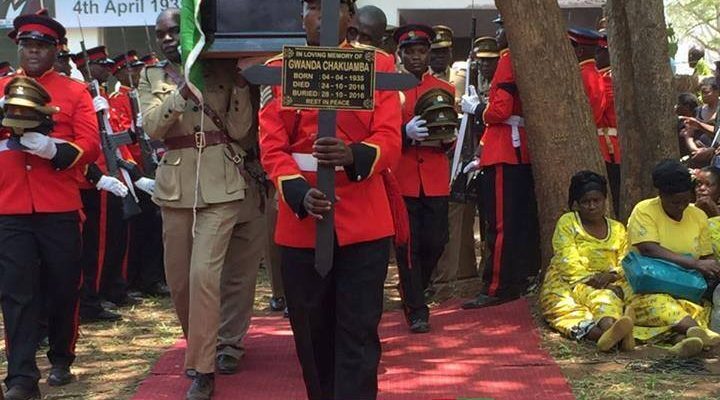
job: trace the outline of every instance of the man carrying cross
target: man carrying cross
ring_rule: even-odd
[[[319,111],[283,108],[280,86],[265,89],[260,114],[260,138],[262,163],[280,193],[279,210],[275,239],[282,249],[282,269],[289,314],[309,399],[375,399],[377,395],[377,371],[381,350],[377,330],[382,312],[384,280],[386,276],[390,242],[395,230],[386,191],[381,173],[399,162],[401,147],[399,94],[389,91],[376,91],[374,108],[372,112],[342,111],[337,113],[336,136],[317,139]],[[335,239],[332,269],[324,276],[315,269],[315,250],[316,222],[328,216],[332,208],[335,214]],[[319,46],[321,20],[326,24],[335,22],[334,15],[322,18],[321,0],[304,0],[303,21],[309,46]],[[318,167],[334,167],[336,199],[332,199],[318,189]],[[339,37],[344,37],[355,7],[354,0],[340,0],[338,29]],[[394,72],[394,66],[388,57],[376,57],[376,72]],[[282,65],[283,59],[278,57],[267,62],[272,68]],[[325,0],[327,9],[338,6]],[[351,48],[344,41],[340,48]]]

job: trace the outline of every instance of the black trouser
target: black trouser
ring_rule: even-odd
[[[482,208],[485,214],[486,229],[485,233],[486,251],[484,262],[482,294],[497,297],[514,297],[523,294],[529,284],[529,278],[539,271],[540,261],[539,228],[532,170],[531,165],[511,165],[501,164],[484,168],[482,179]]]
[[[134,290],[144,291],[149,290],[154,286],[165,282],[163,256],[162,220],[159,207],[153,203],[150,196],[144,192],[138,191],[142,213],[130,220],[129,249],[127,268],[127,286]]]
[[[621,168],[620,164],[611,163],[605,162],[608,177],[608,181],[613,201],[613,209],[615,214],[615,218],[620,219],[620,200]]]
[[[383,286],[387,271],[390,242],[389,238],[335,248],[333,269],[323,280],[314,268],[314,250],[283,247],[281,265],[290,320],[294,335],[297,353],[302,367],[307,392],[309,400],[358,400],[375,399],[377,395],[377,372],[381,351],[380,339],[377,332],[383,309]]]
[[[443,252],[449,238],[448,217],[448,207],[449,197],[428,197],[421,193],[420,198],[404,197],[405,203],[408,210],[410,223],[410,250],[411,264],[408,263],[408,249],[404,246],[396,249],[396,254],[400,279],[400,290],[406,317],[410,323],[421,319],[427,321],[429,317],[429,309],[426,304],[424,293],[428,286],[433,272]]]
[[[122,209],[122,200],[118,197],[106,192],[93,189],[80,191],[82,198],[86,219],[83,226],[83,240],[82,259],[83,283],[81,291],[81,315],[91,317],[102,311],[101,300],[101,295],[111,301],[124,298],[125,290],[125,282],[123,276],[123,266],[127,245],[127,223],[123,220]]]
[[[8,388],[19,385],[29,388],[36,387],[40,377],[36,362],[36,354],[39,335],[39,320],[42,308],[47,307],[48,329],[50,348],[47,354],[52,366],[70,366],[75,359],[75,342],[77,338],[77,320],[79,289],[81,277],[80,261],[81,243],[80,222],[78,212],[0,216],[0,272],[1,276],[0,297],[5,327],[8,364],[8,375],[5,381]]]

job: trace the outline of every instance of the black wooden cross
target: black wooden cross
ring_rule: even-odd
[[[317,222],[317,233],[315,251],[315,268],[321,276],[325,277],[332,269],[335,237],[334,226],[334,211],[332,210],[328,213],[323,215],[323,219]],[[340,42],[338,35],[340,0],[322,0],[322,22],[320,40],[320,46],[327,47],[336,47]],[[390,73],[376,73],[376,90],[395,91],[410,89],[418,84],[418,80],[410,74]],[[254,84],[277,86],[281,84],[282,76],[282,69],[277,67],[253,66],[242,73],[248,81]],[[330,199],[335,199],[335,168],[325,166],[318,166],[317,176],[318,180],[318,189]],[[336,110],[320,110],[318,122],[318,138],[329,137],[336,137]]]

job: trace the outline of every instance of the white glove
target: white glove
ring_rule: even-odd
[[[100,179],[96,185],[97,190],[103,190],[111,193],[119,197],[125,197],[128,193],[128,189],[125,184],[116,178],[109,176],[103,175]]]
[[[475,87],[471,84],[468,88],[468,94],[463,95],[461,101],[461,108],[463,113],[474,114],[477,108],[480,103],[480,100]]]
[[[463,169],[463,173],[466,174],[476,171],[480,169],[480,160],[476,158],[471,162],[466,165]]]
[[[422,141],[426,139],[429,135],[429,130],[425,125],[428,121],[422,120],[420,116],[415,116],[411,121],[406,124],[406,133],[407,137],[413,140],[418,141]]]
[[[24,151],[42,158],[49,160],[56,156],[57,150],[56,145],[50,137],[37,132],[25,132],[19,139],[20,144],[26,148]]]
[[[93,98],[93,104],[95,112],[98,112],[108,110],[110,109],[109,102],[105,98],[101,96],[96,96],[98,97]]]
[[[3,108],[5,104],[6,100],[5,96],[1,97],[0,98],[0,108]]]
[[[134,185],[139,189],[148,194],[151,196],[155,195],[154,194],[155,184],[155,180],[143,177],[134,182]]]

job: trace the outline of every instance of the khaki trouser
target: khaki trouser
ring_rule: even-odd
[[[475,277],[478,275],[475,251],[474,226],[476,210],[474,204],[466,204],[451,202],[449,206],[449,240],[434,272],[432,279],[432,285],[452,283],[459,279]]]
[[[281,254],[280,249],[274,241],[274,236],[278,210],[278,204],[277,191],[273,187],[269,192],[265,210],[266,213],[267,231],[265,247],[265,265],[269,274],[272,292],[272,296],[276,298],[280,297],[284,297],[284,288],[280,266],[281,258]]]
[[[220,322],[220,290],[222,269],[229,243],[242,205],[240,200],[197,209],[197,215],[194,239],[192,234],[193,222],[193,210],[162,207],[166,278],[171,291],[171,297],[188,343],[185,358],[185,369],[193,369],[200,373],[214,373],[215,367],[216,347]]]
[[[217,354],[226,354],[238,359],[243,357],[245,350],[242,342],[249,328],[253,310],[257,277],[260,262],[264,249],[264,239],[266,235],[266,219],[261,210],[260,193],[257,189],[256,185],[253,181],[246,192],[246,197],[242,203],[242,208],[232,234],[224,264],[221,279],[221,320],[217,344]]]

